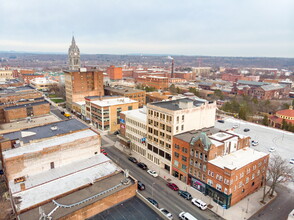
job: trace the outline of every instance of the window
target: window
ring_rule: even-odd
[[[185,162],[187,161],[187,157],[183,156],[182,157],[182,161],[186,161]]]
[[[226,194],[228,194],[228,192],[226,191],[228,191],[226,187],[224,190],[225,195]]]
[[[211,174],[212,178],[214,175],[214,173],[212,171]]]
[[[260,174],[260,170],[258,170],[257,175],[258,177]]]
[[[177,168],[179,164],[180,163],[176,160],[174,160],[174,164]]]
[[[249,181],[249,177],[246,177],[246,183],[245,181],[246,185]]]
[[[219,181],[223,182],[221,181],[223,181],[223,177],[221,175],[219,178]]]
[[[243,184],[243,182],[241,180],[239,183],[239,188],[241,188]]]
[[[176,144],[175,143],[175,148],[178,149],[180,149],[180,146]]]
[[[182,115],[182,121],[184,121],[184,115]]]
[[[175,152],[174,154],[176,158],[179,158],[179,153]]]
[[[182,164],[182,169],[185,170],[186,170],[187,166],[186,168],[186,165]]]
[[[208,185],[212,186],[213,185],[213,181],[209,179],[207,181]]]
[[[181,125],[181,129],[183,132],[184,128],[184,125]]]
[[[198,151],[196,151],[196,153],[195,157],[198,158]]]
[[[128,110],[132,110],[132,106],[128,106]]]
[[[209,169],[208,171],[208,175],[210,176],[211,175],[211,171]]]
[[[182,147],[182,152],[187,153],[187,148]]]
[[[255,178],[255,174],[253,172],[251,179],[253,180]]]
[[[247,174],[251,173],[250,172],[250,168],[247,169]]]
[[[216,189],[220,191],[222,190],[222,186],[220,184],[216,184]]]

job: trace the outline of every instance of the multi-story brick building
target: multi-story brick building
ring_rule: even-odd
[[[205,194],[209,196],[216,202],[221,205],[225,208],[228,208],[244,198],[258,189],[265,184],[266,172],[268,166],[269,154],[262,152],[256,151],[251,148],[247,147],[226,155],[218,157],[212,160],[209,160],[207,166],[207,189]]]
[[[122,79],[123,74],[122,67],[116,67],[112,65],[111,66],[107,68],[107,72],[108,76],[111,80],[118,80]]]
[[[4,113],[4,119],[6,123],[8,123],[19,119],[23,119],[29,117],[34,117],[49,114],[50,112],[50,106],[49,102],[45,101],[40,101],[38,102],[32,102],[27,104],[17,105],[6,107],[3,109]]]
[[[43,78],[44,76],[43,74],[37,73],[28,73],[26,74],[21,74],[20,77],[26,84],[30,84],[30,81],[37,78]]]
[[[287,90],[285,85],[273,84],[269,85],[265,85],[258,87],[251,87],[248,92],[248,95],[255,97],[259,99],[265,100],[276,99],[280,99],[286,97],[288,97],[288,93],[284,90]]]
[[[129,98],[121,97],[117,98],[111,98],[98,100],[94,101],[90,101],[90,111],[92,123],[93,123],[95,127],[103,131],[108,131],[113,132],[120,129],[120,112],[134,109],[138,109],[138,102]]]
[[[95,69],[88,70],[84,68],[82,68],[78,71],[74,70],[73,71],[67,70],[69,71],[64,71],[65,73],[65,80],[66,98],[66,102],[67,108],[72,109],[73,102],[77,102],[84,101],[84,97],[89,96],[103,96],[104,94],[103,83],[103,72]]]
[[[18,87],[8,88],[0,90],[0,123],[4,123],[5,121],[4,108],[12,106],[15,106],[28,104],[36,102],[44,101],[43,94],[40,92],[29,86],[22,86]]]
[[[207,174],[207,162],[212,159],[216,158],[218,156],[222,156],[233,152],[242,148],[250,146],[249,137],[238,134],[232,131],[220,131],[215,128],[208,128],[210,129],[193,130],[176,135],[173,140],[173,148],[172,150],[174,153],[172,157],[172,175],[178,178],[184,182],[202,192],[205,192],[206,188],[205,186]]]
[[[168,81],[168,77],[156,76],[141,76],[143,77],[139,77],[136,79],[138,84],[140,84],[144,86],[153,87],[157,89],[163,90],[169,87]]]
[[[139,105],[139,107],[144,107],[142,106],[146,104],[146,91],[124,86],[117,86],[113,87],[106,87],[104,88],[105,92],[105,95],[113,96],[114,95],[118,96],[122,96],[138,101]]]
[[[148,103],[161,101],[166,100],[171,100],[173,96],[170,92],[166,91],[162,92],[150,92],[146,93],[146,102]]]
[[[147,130],[148,147],[147,152],[152,156],[153,160],[152,162],[161,167],[167,170],[171,173],[171,163],[173,140],[174,135],[194,129],[199,129],[213,127],[215,122],[216,103],[207,101],[202,99],[194,99],[184,98],[176,100],[151,103],[147,104],[147,121],[148,125]]]

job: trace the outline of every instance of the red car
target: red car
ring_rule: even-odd
[[[177,185],[173,183],[167,183],[167,186],[173,190],[176,191],[180,190],[179,189]]]

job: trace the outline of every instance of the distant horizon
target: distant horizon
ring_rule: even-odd
[[[287,57],[269,56],[229,56],[223,55],[225,56],[219,55],[196,55],[176,54],[166,54],[146,53],[128,53],[122,54],[124,53],[119,54],[113,53],[80,53],[81,57],[83,55],[116,55],[135,56],[181,56],[194,57],[192,56],[199,57],[218,57],[237,58],[267,58],[294,59],[294,57]],[[0,55],[2,53],[6,53],[25,54],[33,54],[52,55],[68,55],[67,53],[63,52],[51,52],[31,51],[21,51],[10,50],[6,51],[0,51]]]
[[[175,0],[150,0],[146,1],[124,0],[111,1],[103,0],[96,1],[90,0],[68,2],[57,0],[44,1],[28,0],[16,0],[12,1],[0,1],[2,19],[0,33],[0,51],[36,51],[34,53],[47,53],[54,54],[67,52],[73,35],[82,54],[160,54],[194,56],[237,57],[271,57],[294,58],[294,15],[293,11],[294,5],[294,0],[248,0],[244,1],[222,0],[197,1],[189,0],[182,2]]]

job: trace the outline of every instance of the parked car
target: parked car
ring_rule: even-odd
[[[173,183],[167,183],[167,186],[173,190],[176,191],[180,190],[179,189],[177,185]]]
[[[109,154],[105,151],[101,152],[106,156]]]
[[[277,150],[273,147],[272,146],[269,150],[269,152],[275,152]]]
[[[207,204],[201,200],[196,198],[194,198],[191,200],[192,204],[193,204],[202,210],[208,209],[207,208]]]
[[[121,134],[120,133],[119,129],[118,131],[115,131],[114,134],[115,135]]]
[[[260,143],[257,141],[256,141],[252,140],[251,142],[252,146],[256,146]]]
[[[251,131],[249,130],[251,129],[246,128],[242,131],[247,132]]]
[[[158,207],[158,202],[155,200],[149,197],[147,198],[146,198],[149,202],[158,208],[159,206]]]
[[[139,162],[141,163],[137,163],[137,166],[144,170],[148,170],[146,169],[148,168],[146,164]]]
[[[141,190],[145,190],[145,186],[142,182],[138,181],[138,189]]]
[[[136,158],[132,157],[128,157],[128,158],[131,162],[136,163],[138,162]]]
[[[192,199],[192,197],[190,193],[186,191],[180,190],[178,192],[179,195],[188,200]]]
[[[147,173],[153,176],[154,177],[158,177],[158,173],[156,171],[152,170],[147,170]]]
[[[187,212],[182,212],[179,214],[179,218],[183,220],[196,220],[198,219],[194,217],[194,216]]]
[[[4,172],[1,168],[0,170],[0,175],[3,175],[4,173]]]
[[[172,214],[167,210],[163,208],[160,208],[162,209],[158,209],[169,219],[172,220],[173,218]]]
[[[225,123],[225,121],[223,120],[217,120],[217,122],[221,123]]]
[[[294,164],[294,158],[291,158],[289,162],[290,164]]]

